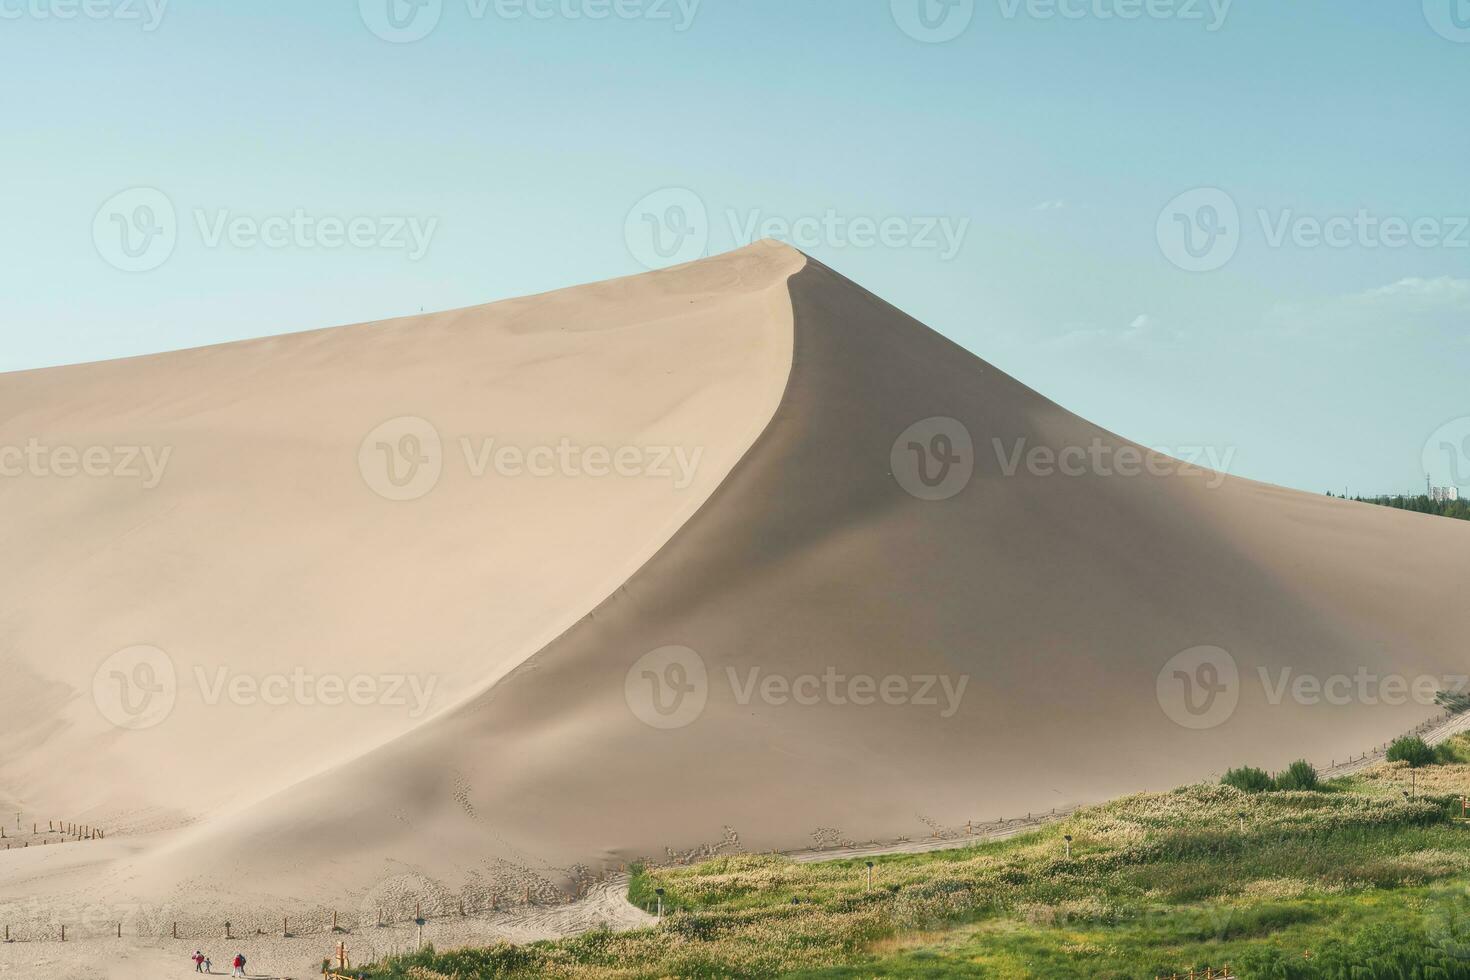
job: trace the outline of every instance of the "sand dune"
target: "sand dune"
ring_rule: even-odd
[[[1456,594],[1470,561],[1470,526],[1304,494],[1155,460],[1157,472],[1124,475],[1139,448],[1074,416],[813,260],[766,243],[680,269],[465,311],[156,357],[0,377],[0,441],[173,446],[169,473],[153,491],[114,480],[4,480],[6,550],[0,794],[124,830],[65,872],[61,854],[7,856],[0,903],[85,889],[187,905],[193,912],[402,905],[412,892],[544,897],[636,858],[889,839],[1200,779],[1233,764],[1343,759],[1434,715],[1426,699],[1291,696],[1295,675],[1451,678],[1467,670],[1456,644],[1470,621]],[[688,487],[648,476],[473,477],[453,440],[491,434],[512,443],[702,448],[702,462]],[[190,671],[198,665],[253,673],[413,674],[436,682],[432,706],[411,718],[401,707],[206,704]],[[138,643],[167,650],[182,678],[171,715],[143,732],[114,728],[93,704],[93,673],[109,654]],[[364,437],[397,416],[428,418],[445,442],[440,482],[418,500],[386,501],[358,469]],[[1072,476],[1023,462],[1038,447],[1089,462]]]

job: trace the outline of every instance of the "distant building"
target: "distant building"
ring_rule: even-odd
[[[1454,486],[1447,487],[1431,487],[1429,490],[1429,495],[1432,501],[1440,503],[1446,503],[1456,501],[1460,499],[1459,487]]]

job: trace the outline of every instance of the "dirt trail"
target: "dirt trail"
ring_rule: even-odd
[[[66,943],[44,941],[0,943],[0,976],[44,977],[48,980],[90,980],[102,973],[110,980],[156,980],[161,976],[194,974],[187,958],[198,948],[213,957],[216,975],[228,970],[227,964],[236,950],[247,954],[251,976],[300,980],[319,975],[322,959],[334,957],[338,942],[345,944],[353,965],[415,950],[419,941],[419,929],[411,924],[397,924],[340,933],[285,937],[253,935],[232,940],[169,939],[164,937],[104,936],[69,937]],[[656,918],[626,901],[628,877],[620,874],[592,887],[585,896],[567,905],[518,907],[486,916],[446,917],[426,921],[421,940],[442,950],[501,941],[521,944],[576,935],[601,927],[621,931],[653,924]]]
[[[807,863],[896,854],[915,854],[964,847],[986,842],[1008,839],[1066,818],[1077,811],[1080,807],[1072,806],[1053,810],[1048,813],[971,825],[964,831],[947,831],[942,835],[920,840],[905,840],[885,843],[877,842],[791,852],[786,855],[801,863]]]
[[[1446,714],[1426,722],[1406,735],[1418,735],[1429,745],[1436,745],[1459,733],[1470,730],[1470,711],[1457,714]],[[1361,756],[1341,763],[1334,763],[1319,770],[1319,776],[1325,780],[1354,774],[1385,760],[1387,748],[1385,744]]]

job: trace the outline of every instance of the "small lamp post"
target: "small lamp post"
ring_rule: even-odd
[[[1072,855],[1071,850],[1073,838],[1070,834],[1064,836],[1066,858],[1070,860]]]
[[[665,888],[656,888],[657,904],[657,917],[661,922],[662,914],[662,900],[665,893]]]
[[[867,882],[866,891],[870,892],[872,887],[872,878],[874,866],[874,862],[870,860],[866,862],[867,874]]]
[[[1246,811],[1242,810],[1238,811],[1239,825],[1241,833],[1245,833],[1245,827]]]

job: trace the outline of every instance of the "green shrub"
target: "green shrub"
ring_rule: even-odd
[[[1389,762],[1403,761],[1414,768],[1435,764],[1436,758],[1434,750],[1417,736],[1397,738],[1389,747],[1386,757]]]
[[[1470,709],[1470,694],[1442,690],[1436,694],[1435,699],[1436,703],[1451,713],[1458,714]]]
[[[1276,789],[1284,791],[1306,791],[1315,790],[1318,786],[1318,773],[1312,765],[1304,760],[1298,760],[1277,776],[1274,783]]]
[[[1433,747],[1435,764],[1465,764],[1470,763],[1470,743],[1466,742],[1465,736],[1461,734],[1450,738]]]
[[[1257,793],[1270,790],[1275,787],[1272,779],[1266,772],[1258,768],[1246,766],[1229,770],[1221,779],[1221,784],[1232,787],[1247,793]]]

